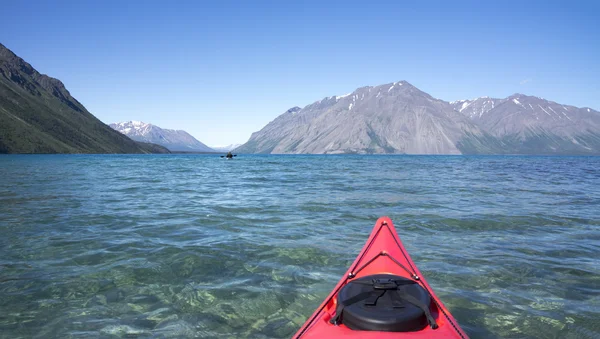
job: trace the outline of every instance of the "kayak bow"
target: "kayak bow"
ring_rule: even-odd
[[[303,338],[458,338],[463,339],[468,338],[451,314],[433,292],[410,257],[400,240],[391,220],[387,217],[381,217],[377,221],[369,238],[355,261],[327,298],[292,338]]]

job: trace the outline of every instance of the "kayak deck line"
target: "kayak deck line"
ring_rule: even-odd
[[[376,338],[417,338],[426,337],[467,339],[468,337],[462,330],[422,277],[402,244],[390,219],[382,216],[377,222],[366,243],[358,256],[340,281],[330,294],[308,320],[292,338],[297,339],[307,335],[312,338],[341,337],[349,338],[353,337]],[[423,289],[430,299],[429,306],[432,312],[438,318],[439,326],[428,311],[424,310],[428,320],[429,326],[420,330],[407,332],[390,330],[352,329],[340,321],[342,311],[347,305],[343,304],[348,300],[353,300],[349,303],[354,304],[358,299],[354,298],[338,301],[342,289],[352,283],[357,278],[369,278],[374,274],[388,274],[392,273],[403,279],[408,279]],[[373,280],[374,287],[380,281]],[[384,226],[388,232],[382,233]],[[378,285],[375,289],[381,289],[381,284]],[[449,323],[452,329],[444,325]],[[398,269],[402,269],[403,273]]]
[[[413,278],[416,282],[420,280],[419,276],[409,270],[397,260],[395,258],[385,251],[382,251],[373,257],[357,270],[348,274],[347,280],[354,278],[357,274],[374,261],[379,257],[387,257],[391,260],[396,264],[402,268],[408,273],[410,274],[412,279]]]
[[[413,270],[412,272],[390,255],[387,251],[383,250],[378,255],[374,257],[366,263],[360,268],[356,272],[353,268],[348,276],[350,279],[355,277],[357,273],[367,266],[372,262],[379,256],[387,256],[398,265],[404,269],[408,273],[416,280],[420,279],[418,275],[414,272],[414,268],[410,264],[410,260],[406,259],[406,255],[403,250],[402,253],[409,264]],[[390,234],[396,242],[396,244],[402,251],[402,248],[395,237],[393,236],[394,234],[386,221],[382,221],[380,226],[377,231],[377,232],[369,244],[368,248],[364,250],[358,261],[360,261],[368,251],[375,240],[379,235],[381,229],[385,226],[390,233]]]

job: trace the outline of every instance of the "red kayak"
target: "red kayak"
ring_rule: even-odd
[[[389,217],[381,217],[376,223],[370,236],[357,258],[332,292],[294,336],[293,338],[458,338],[468,338],[451,314],[433,292],[406,251]]]

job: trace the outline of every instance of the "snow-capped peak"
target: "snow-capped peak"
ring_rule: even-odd
[[[130,121],[131,124],[136,127],[142,127],[146,125],[149,125],[141,121]]]
[[[128,134],[145,135],[152,129],[153,125],[139,121],[132,120],[132,121],[121,122],[113,124],[115,129],[120,132],[124,134]]]

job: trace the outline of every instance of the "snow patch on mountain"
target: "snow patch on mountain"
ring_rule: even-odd
[[[157,144],[165,147],[172,151],[197,152],[215,152],[215,151],[196,139],[188,133],[182,130],[163,129],[157,126],[139,121],[132,120],[110,124],[110,127],[116,130],[132,139],[137,141]]]
[[[460,110],[459,111],[461,112],[468,107],[471,103],[472,102],[464,102],[462,105]]]
[[[353,93],[348,93],[343,95],[337,96],[335,96],[336,100],[337,101],[351,95]]]

